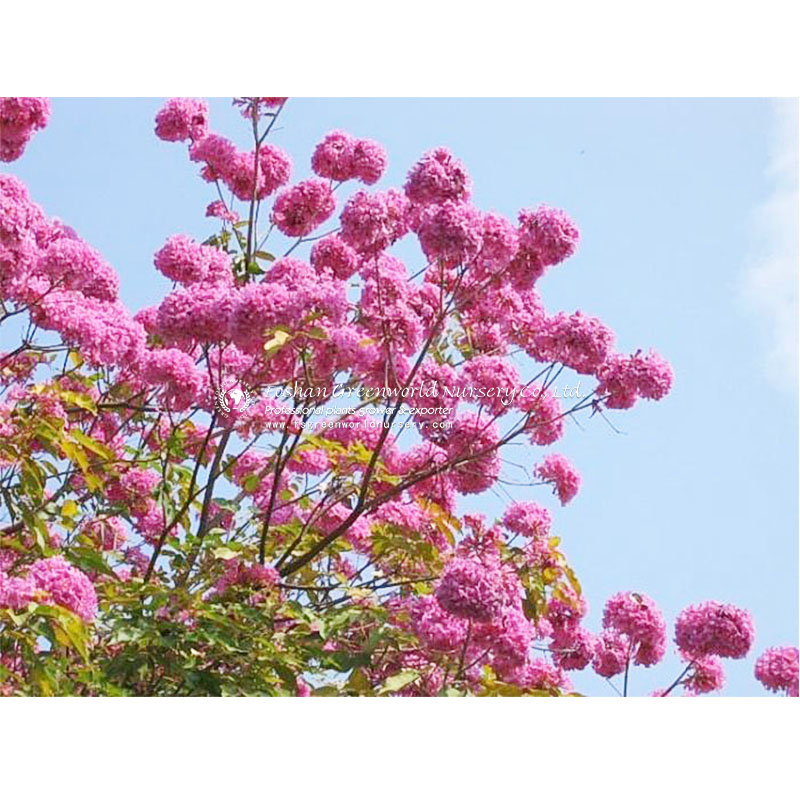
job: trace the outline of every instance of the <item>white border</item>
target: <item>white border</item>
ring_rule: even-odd
[[[379,3],[372,0],[290,3],[241,2],[228,4],[141,1],[131,5],[84,2],[43,5],[10,4],[3,12],[3,43],[0,49],[0,88],[3,94],[67,96],[195,95],[230,96],[265,90],[282,95],[311,96],[797,96],[800,80],[795,18],[785,0],[735,4],[718,0],[674,0],[669,3],[646,3],[639,0],[568,0],[548,3],[499,0],[485,4],[406,0],[401,3]]]

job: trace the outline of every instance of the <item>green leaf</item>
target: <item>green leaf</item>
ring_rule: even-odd
[[[246,492],[251,493],[256,491],[260,485],[261,481],[258,475],[248,475],[243,482],[243,487]]]
[[[389,676],[377,692],[380,695],[396,692],[415,681],[420,677],[420,673],[416,670],[404,670],[391,676]]]
[[[88,663],[88,654],[87,645],[88,635],[83,621],[74,613],[60,606],[48,606],[40,605],[35,608],[35,612],[54,621],[53,632],[58,642],[64,646],[73,648],[79,653],[84,662]]]
[[[347,683],[347,688],[355,692],[360,696],[368,696],[372,694],[371,689],[371,685],[366,673],[363,669],[354,669]]]
[[[59,393],[61,398],[74,405],[82,409],[89,411],[93,414],[97,415],[97,407],[93,400],[87,395],[76,392],[65,390],[61,390]]]
[[[79,466],[82,472],[88,471],[89,463],[84,450],[72,441],[64,440],[60,442],[61,450],[68,459]]]
[[[107,460],[112,461],[116,458],[113,451],[105,445],[93,439],[77,429],[73,429],[69,433],[75,441],[83,445],[84,447]]]

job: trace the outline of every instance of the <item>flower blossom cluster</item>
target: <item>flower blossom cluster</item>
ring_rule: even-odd
[[[50,116],[50,104],[48,98],[36,97],[0,97],[0,161],[9,162],[16,160],[22,155],[33,134],[46,126]]]
[[[488,541],[474,549],[466,542],[447,564],[432,596],[424,595],[409,600],[401,607],[411,616],[411,627],[431,654],[441,653],[462,654],[461,667],[468,682],[478,680],[482,663],[488,663],[503,680],[527,690],[548,691],[570,691],[570,684],[560,667],[532,657],[531,644],[542,634],[525,615],[522,606],[522,588],[515,573],[500,561],[498,552]]]
[[[699,657],[713,655],[736,659],[743,658],[749,651],[755,637],[755,629],[751,614],[745,610],[730,604],[724,604],[714,601],[707,601],[698,605],[690,606],[683,610],[676,620],[675,631],[675,640],[681,651],[693,657]]]
[[[88,622],[93,620],[97,612],[97,598],[94,586],[85,574],[70,564],[62,556],[55,556],[50,558],[37,560],[30,567],[23,577],[11,577],[0,570],[0,606],[15,609],[22,609],[32,602],[37,602],[48,605],[59,605],[71,611]]]
[[[379,143],[366,139],[358,139],[342,131],[332,131],[317,146],[312,156],[311,165],[313,170],[318,176],[340,182],[356,179],[368,185],[373,184],[378,181],[386,169],[388,161],[386,153]]]
[[[773,692],[783,691],[789,696],[798,697],[798,677],[799,671],[798,647],[774,647],[768,649],[761,654],[756,662],[754,671],[756,679],[763,684],[765,688]]]
[[[536,467],[535,474],[543,481],[551,483],[563,506],[569,503],[578,493],[581,483],[580,475],[570,461],[560,454],[551,454],[546,456],[542,463]]]
[[[603,627],[605,632],[613,634],[609,642],[618,641],[620,636],[625,643],[626,657],[631,659],[632,663],[648,667],[657,664],[665,655],[667,646],[666,625],[664,618],[652,599],[645,595],[633,592],[623,592],[615,595],[607,601],[603,615]]]

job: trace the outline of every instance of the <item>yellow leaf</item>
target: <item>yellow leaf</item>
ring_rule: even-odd
[[[77,505],[73,499],[69,499],[62,505],[61,512],[62,516],[70,518],[73,517],[78,513],[79,509]]]
[[[271,338],[264,344],[264,348],[265,353],[269,354],[283,347],[292,337],[288,332],[281,330],[276,330]]]

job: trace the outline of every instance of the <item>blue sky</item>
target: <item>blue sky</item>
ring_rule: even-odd
[[[676,376],[673,393],[661,403],[643,403],[612,418],[620,434],[597,418],[572,426],[556,448],[574,461],[585,479],[579,496],[563,510],[543,488],[510,490],[514,497],[536,499],[552,509],[563,547],[582,580],[591,608],[588,625],[596,629],[605,599],[618,590],[639,590],[655,598],[670,623],[683,606],[709,598],[739,604],[753,611],[758,629],[754,656],[770,645],[797,643],[798,589],[796,299],[797,295],[796,106],[767,100],[596,99],[544,100],[379,100],[291,99],[273,140],[293,154],[296,178],[308,175],[310,150],[326,131],[336,127],[383,142],[390,155],[390,169],[379,186],[397,185],[422,152],[440,144],[450,147],[466,164],[474,179],[476,205],[515,217],[518,209],[544,202],[566,209],[582,229],[579,254],[550,272],[539,284],[547,308],[596,314],[616,331],[620,350],[654,347],[672,362]],[[176,231],[203,237],[214,229],[203,214],[213,189],[199,180],[181,145],[162,143],[151,132],[160,100],[54,100],[50,126],[33,140],[22,159],[4,168],[21,176],[46,212],[62,218],[105,255],[121,275],[123,299],[134,309],[158,301],[168,284],[152,267],[152,254]],[[634,695],[667,685],[680,669],[673,652],[661,666],[633,671],[631,686]],[[247,145],[246,127],[228,100],[214,100],[211,126]],[[729,695],[764,694],[752,675],[753,658],[726,664]],[[575,676],[576,688],[590,694],[612,694],[603,681],[589,672]],[[466,506],[496,516],[506,500],[488,493]]]

